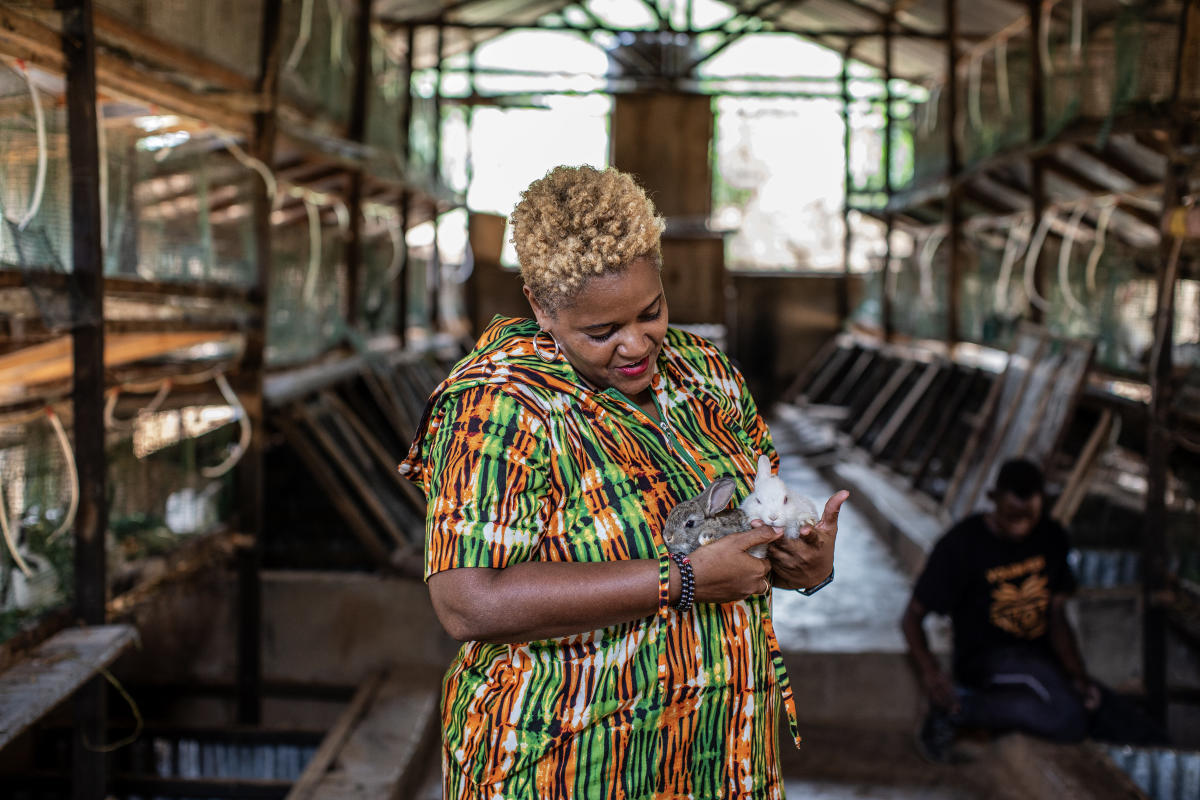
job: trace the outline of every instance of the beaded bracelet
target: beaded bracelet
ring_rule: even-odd
[[[681,591],[679,599],[672,607],[681,612],[685,612],[691,609],[695,593],[695,584],[694,573],[690,561],[687,556],[674,553],[670,553],[670,557],[679,568],[681,580]]]

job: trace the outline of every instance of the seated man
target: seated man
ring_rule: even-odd
[[[1149,720],[1132,708],[1114,709],[1115,696],[1088,676],[1065,612],[1065,602],[1077,585],[1067,563],[1068,541],[1063,526],[1043,515],[1044,481],[1040,468],[1029,460],[1017,459],[1003,463],[989,497],[994,506],[990,512],[971,515],[954,525],[936,544],[916,584],[900,624],[931,708],[917,739],[923,755],[935,762],[951,762],[956,728],[964,727],[1021,731],[1058,741],[1079,741],[1089,735],[1111,739],[1094,729],[1093,722],[1119,717],[1124,739],[1145,743],[1162,739]],[[929,612],[951,616],[953,636],[953,682],[931,652],[921,623]],[[1103,702],[1108,708],[1104,715],[1096,714]]]

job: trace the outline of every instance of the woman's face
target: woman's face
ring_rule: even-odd
[[[649,388],[668,323],[668,310],[656,262],[652,256],[634,259],[622,272],[592,277],[572,302],[551,315],[539,306],[526,288],[526,294],[539,324],[553,335],[576,372],[597,389],[616,388],[628,397],[636,399]]]

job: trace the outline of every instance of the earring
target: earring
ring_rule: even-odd
[[[540,329],[533,339],[533,348],[537,356],[546,363],[551,363],[557,360],[560,353],[560,345],[550,332],[544,329]],[[549,336],[554,345],[553,351],[548,357],[544,352],[539,342],[539,338],[543,333]]]

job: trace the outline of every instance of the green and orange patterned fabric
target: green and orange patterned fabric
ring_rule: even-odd
[[[413,447],[400,469],[424,489],[428,499],[426,575],[462,567],[500,568],[527,561],[659,560],[660,611],[653,616],[587,633],[519,644],[465,643],[444,679],[442,709],[445,794],[446,798],[782,798],[776,739],[779,701],[783,698],[796,735],[794,704],[771,625],[768,596],[724,604],[698,604],[684,614],[666,604],[668,560],[661,533],[670,509],[718,476],[733,476],[737,483],[736,503],[749,492],[760,452],[776,458],[770,435],[740,375],[721,352],[701,338],[670,328],[651,384],[662,420],[653,419],[616,390],[594,391],[583,384],[563,356],[547,365],[533,351],[534,320],[497,318],[432,396]]]

